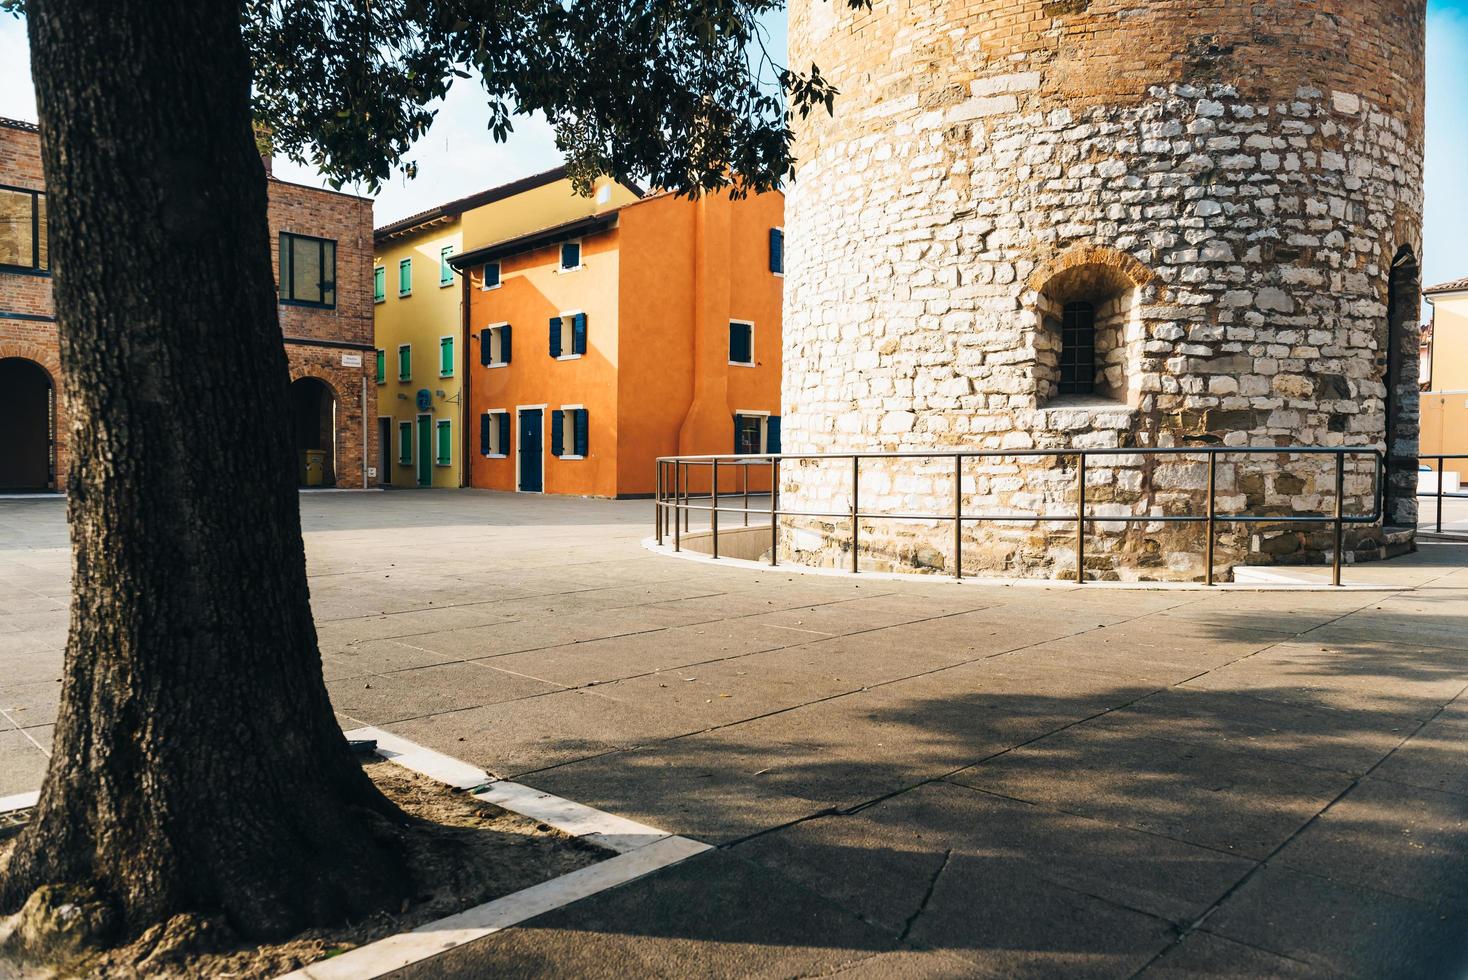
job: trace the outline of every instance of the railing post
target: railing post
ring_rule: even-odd
[[[1344,541],[1344,526],[1343,522],[1344,508],[1344,483],[1345,455],[1344,451],[1337,451],[1336,456],[1334,538],[1332,584],[1337,587],[1341,585],[1342,554]]]
[[[771,552],[770,563],[772,567],[778,565],[778,528],[779,524],[778,511],[779,465],[778,458],[771,456],[770,461],[771,471],[770,514],[771,536]]]
[[[746,461],[741,464],[742,475],[743,495],[744,505],[743,526],[748,528],[750,515],[749,512],[749,471],[750,463]]]
[[[718,469],[719,463],[718,459],[713,459],[711,466],[711,507],[710,511],[711,529],[711,556],[714,560],[719,558],[718,539]]]
[[[1215,505],[1216,462],[1217,456],[1216,451],[1210,450],[1208,452],[1205,559],[1205,585],[1210,587],[1214,585],[1216,504]]]
[[[962,559],[962,492],[961,481],[963,456],[959,453],[955,458],[954,478],[955,482],[954,495],[954,576],[956,580],[961,580],[963,576]]]
[[[1085,552],[1085,510],[1087,458],[1084,451],[1079,451],[1078,456],[1078,492],[1076,526],[1076,549],[1077,581],[1078,585],[1084,585],[1086,580],[1084,568]]]
[[[665,463],[661,460],[656,461],[655,488],[655,538],[658,546],[663,545],[664,518],[663,503],[663,480]]]
[[[673,465],[673,478],[674,482],[673,495],[674,506],[672,516],[674,547],[674,552],[681,552],[682,506],[683,470],[684,464],[680,461],[675,461]]]
[[[1436,513],[1436,533],[1442,534],[1444,485],[1445,473],[1445,456],[1438,456],[1437,463]]]
[[[852,547],[851,570],[853,574],[859,573],[859,463],[861,458],[857,455],[852,455],[852,498],[851,509],[853,525],[851,539]]]

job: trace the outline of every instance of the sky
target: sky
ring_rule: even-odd
[[[1429,0],[1427,77],[1426,208],[1422,280],[1429,285],[1468,276],[1468,0]],[[380,225],[446,201],[557,166],[560,161],[549,126],[539,117],[518,117],[514,134],[506,143],[496,143],[486,130],[488,115],[482,93],[472,81],[462,81],[449,91],[428,133],[410,155],[419,167],[416,180],[399,175],[377,193],[374,219]],[[35,121],[36,110],[23,22],[0,13],[0,116]],[[313,170],[277,159],[274,172],[283,179],[324,186]],[[769,21],[771,51],[784,49],[783,21]]]

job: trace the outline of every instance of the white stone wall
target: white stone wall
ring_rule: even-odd
[[[1228,85],[1157,87],[1139,104],[1073,109],[1040,100],[1041,73],[1027,71],[972,81],[966,101],[928,109],[896,99],[862,108],[842,126],[827,126],[788,191],[783,444],[786,452],[1176,446],[1383,445],[1385,427],[1386,288],[1390,265],[1400,246],[1420,247],[1401,214],[1421,215],[1421,150],[1403,121],[1352,93],[1301,88],[1288,102],[1249,102]],[[1110,399],[1051,397],[1045,285],[1077,262],[1127,279],[1124,361],[1112,364],[1127,389]],[[1333,474],[1323,462],[1269,458],[1221,465],[1218,491],[1233,512],[1306,513],[1333,504]],[[1115,512],[1143,516],[1201,508],[1201,463],[1154,465],[1135,457],[1094,469],[1088,480]],[[1193,577],[1199,574],[1198,530],[1141,525],[1097,536],[1094,571],[1105,577]],[[968,532],[974,568],[1047,576],[1074,575],[1073,528],[1015,525]],[[1016,459],[965,489],[967,512],[1075,509],[1072,464]],[[951,513],[951,463],[869,465],[862,478],[862,510]],[[862,534],[875,566],[942,567],[952,528],[877,522]],[[793,509],[847,510],[849,474],[829,465],[787,466],[784,503]],[[1318,537],[1265,533],[1227,537],[1223,555],[1286,558],[1318,550]],[[846,528],[813,524],[790,538],[790,558],[840,564]],[[1369,511],[1374,475],[1364,460],[1350,472],[1348,509]],[[1397,437],[1415,446],[1415,418],[1403,417]]]

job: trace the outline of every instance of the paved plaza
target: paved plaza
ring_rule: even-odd
[[[344,726],[374,725],[544,790],[719,846],[703,856],[450,953],[403,975],[655,977],[1264,976],[1463,977],[1468,950],[1468,544],[1426,543],[1409,559],[1347,569],[1347,582],[1383,585],[1381,592],[1126,591],[1089,586],[1015,587],[814,576],[681,561],[647,553],[651,504],[444,491],[303,494],[312,593],[329,687]],[[0,796],[38,788],[51,735],[66,628],[69,559],[60,500],[4,500],[0,518]]]

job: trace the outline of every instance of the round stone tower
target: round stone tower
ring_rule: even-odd
[[[796,178],[787,190],[784,450],[788,452],[1206,446],[1372,446],[1391,449],[1386,527],[1356,528],[1347,545],[1357,559],[1408,546],[1416,508],[1417,374],[1426,0],[965,0],[874,0],[871,10],[850,10],[844,0],[791,0],[790,64],[818,67],[840,91],[832,117],[818,111],[799,124]],[[1206,467],[1198,458],[1128,456],[1089,465],[1090,512],[1142,518],[1202,511]],[[1220,460],[1216,482],[1220,513],[1319,514],[1334,507],[1333,461],[1280,455]],[[1141,521],[1091,527],[1087,577],[1191,579],[1202,574],[1201,528]],[[972,463],[961,477],[966,513],[1070,513],[1076,501],[1075,459],[1012,458]],[[964,570],[1073,578],[1074,526],[971,524],[964,530]],[[952,461],[863,462],[860,510],[912,514],[952,512]],[[861,567],[952,569],[952,524],[874,520],[861,524]],[[1218,563],[1318,561],[1333,544],[1310,526],[1222,525]],[[791,510],[850,511],[850,465],[786,464],[783,505]],[[830,565],[849,562],[849,522],[806,520],[783,539],[786,558]],[[1370,513],[1378,474],[1361,457],[1348,466],[1346,512]]]

